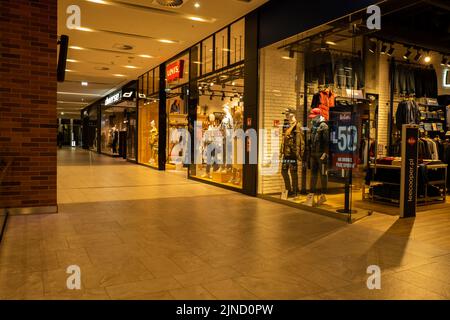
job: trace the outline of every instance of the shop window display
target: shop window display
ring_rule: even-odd
[[[243,118],[244,106],[243,102],[244,88],[243,75],[244,67],[242,66],[223,71],[210,77],[201,79],[197,82],[198,86],[198,101],[196,119],[196,136],[201,137],[198,142],[199,154],[195,164],[191,165],[190,176],[235,188],[242,189],[243,169],[243,144],[242,137],[234,134],[243,128]]]
[[[139,163],[153,167],[158,168],[159,133],[158,124],[159,126],[159,99],[150,97],[147,99],[139,101],[139,115],[140,119],[139,124],[139,149],[138,153],[139,159]]]
[[[119,106],[107,107],[103,106],[102,109],[101,132],[101,152],[113,156],[118,156],[122,157],[126,156],[127,127],[127,123],[125,113],[126,108]]]
[[[365,28],[349,22],[363,12],[336,21],[331,25],[324,25],[262,49],[260,53],[260,126],[266,130],[259,144],[259,194],[267,199],[290,202],[294,206],[308,206],[354,221],[375,211],[390,214],[399,212],[402,188],[401,171],[406,162],[401,155],[402,146],[418,143],[417,205],[431,211],[434,203],[446,203],[449,181],[447,171],[450,140],[448,122],[449,88],[444,87],[447,49],[442,49],[442,41],[420,44],[412,35],[396,34],[409,20],[414,21],[410,27],[417,32],[429,32],[429,38],[445,38],[445,32],[419,17],[425,9],[437,17],[438,13],[428,5],[416,3],[407,9],[386,6],[382,30],[367,35]],[[418,133],[417,137],[404,142],[402,130],[405,124],[414,125]]]

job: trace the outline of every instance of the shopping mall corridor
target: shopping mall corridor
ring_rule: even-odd
[[[450,295],[450,249],[449,242],[450,220],[448,213],[434,216],[432,224],[429,216],[421,215],[415,220],[398,220],[395,216],[375,215],[352,225],[330,218],[188,180],[182,174],[158,171],[86,151],[65,149],[59,152],[58,179],[59,214],[48,215],[14,216],[10,218],[5,237],[0,247],[0,299],[380,299],[448,299]],[[366,286],[368,265],[379,265],[382,272],[381,290],[369,290]],[[66,268],[74,264],[81,268],[81,290],[68,290]],[[430,242],[433,227],[442,233],[441,242]]]

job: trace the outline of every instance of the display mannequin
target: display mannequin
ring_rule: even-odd
[[[119,132],[116,126],[115,125],[112,129],[112,153],[114,154],[118,152],[117,147],[118,149],[119,136]]]
[[[224,149],[223,151],[222,172],[228,172],[232,170],[232,166],[229,162],[227,158],[228,153],[232,153],[232,143],[231,138],[232,134],[231,129],[233,129],[233,118],[231,114],[230,106],[227,103],[223,108],[224,116],[222,120],[220,126],[222,131],[223,139],[223,143]]]
[[[286,117],[284,125],[280,155],[282,165],[281,172],[285,184],[285,188],[288,193],[288,197],[296,197],[298,194],[298,162],[302,157],[304,146],[304,141],[303,134],[295,116],[295,110],[291,109],[287,109],[285,112]]]
[[[235,136],[233,140],[233,163],[232,176],[230,180],[227,182],[236,185],[240,185],[242,180],[242,166],[238,164],[238,148],[241,148],[240,143],[245,143],[241,140],[239,142],[237,136]],[[237,108],[236,107],[234,114],[234,130],[243,129],[243,124],[242,111]]]
[[[207,178],[212,179],[211,173],[211,169],[212,165],[215,172],[218,168],[217,161],[217,157],[218,153],[216,149],[218,146],[212,146],[211,151],[208,147],[213,143],[217,144],[217,136],[221,137],[219,132],[220,128],[215,125],[215,115],[211,113],[208,117],[209,123],[208,128],[203,137],[204,142],[203,140],[204,159],[206,163],[206,173],[201,176],[203,178]],[[208,154],[210,151],[210,155]]]
[[[311,132],[309,144],[310,148],[310,159],[311,175],[310,192],[307,197],[305,204],[311,206],[316,205],[321,205],[327,201],[325,194],[327,192],[328,172],[329,134],[329,128],[324,117],[319,108],[314,108],[309,116],[311,120]],[[320,188],[316,187],[320,176]],[[316,201],[315,196],[319,199]]]
[[[154,164],[157,158],[158,152],[158,143],[159,133],[154,120],[153,119],[150,123],[149,139],[150,155],[149,164]]]

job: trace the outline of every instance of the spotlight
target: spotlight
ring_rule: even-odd
[[[386,54],[387,50],[387,44],[383,43],[382,44],[382,48],[381,46],[380,54],[384,54],[382,55]]]
[[[431,57],[429,53],[429,51],[427,51],[427,53],[424,59],[425,64],[426,63],[429,63],[431,61]]]
[[[377,47],[377,43],[374,41],[372,41],[369,47],[369,51],[374,54],[376,51]]]
[[[420,54],[420,49],[417,49],[417,53],[415,57],[414,56],[414,61],[418,62],[421,58],[422,56],[421,52]]]
[[[441,66],[447,66],[448,59],[447,61],[447,59],[444,55],[441,62]]]
[[[386,53],[388,56],[392,56],[394,52],[394,48],[392,44],[391,43],[390,48]]]
[[[412,53],[410,49],[411,48],[407,48],[407,50],[403,56],[403,59],[408,60],[410,56]]]

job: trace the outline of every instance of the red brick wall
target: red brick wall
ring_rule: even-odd
[[[57,202],[56,189],[56,137],[57,133],[56,118],[56,95],[57,89],[56,74],[57,52],[57,0],[0,0],[0,160],[4,161],[13,160],[12,168],[1,185],[0,194],[0,207],[24,207],[55,206]]]

